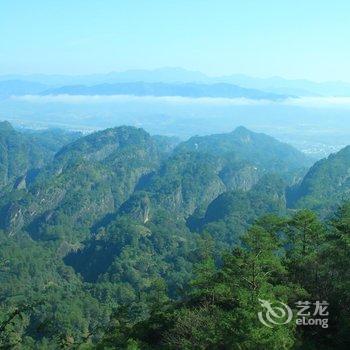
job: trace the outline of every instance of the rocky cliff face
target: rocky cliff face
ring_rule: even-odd
[[[245,192],[241,191],[228,191],[224,193],[217,198],[209,205],[204,218],[205,223],[222,220],[226,220],[236,216],[241,218],[245,217],[249,217],[252,219],[261,215],[265,212],[269,213],[284,214],[286,206],[285,192],[284,194],[285,184],[281,179],[275,176],[265,176],[260,179],[258,183],[249,190]]]
[[[152,206],[151,201],[147,192],[139,191],[132,195],[122,206],[119,211],[119,215],[126,215],[130,216],[133,220],[137,221],[145,225],[151,218],[151,212]]]
[[[221,161],[210,156],[192,153],[183,153],[174,155],[168,159],[163,164],[159,171],[153,174],[143,186],[142,190],[148,192],[152,203],[154,207],[160,207],[172,212],[176,215],[183,218],[192,214],[198,206],[206,205],[220,194],[225,191],[225,186],[218,175],[222,167]]]
[[[239,164],[230,164],[223,168],[219,175],[228,190],[234,190],[249,191],[259,180],[262,175],[262,173],[260,169],[254,165],[238,163]]]

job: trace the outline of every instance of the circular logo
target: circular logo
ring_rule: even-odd
[[[284,303],[279,301],[273,304],[278,304],[278,306],[273,306],[271,302],[267,300],[259,299],[261,306],[266,310],[258,312],[258,317],[261,323],[270,328],[271,328],[275,325],[281,325],[289,323],[292,319],[293,313],[290,307]]]

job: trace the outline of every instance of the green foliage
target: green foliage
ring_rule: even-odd
[[[177,147],[176,151],[180,152],[187,151],[212,154],[217,156],[227,155],[225,156],[234,157],[238,160],[245,160],[271,172],[284,173],[312,165],[312,161],[300,152],[288,145],[282,143],[267,135],[252,132],[244,127],[239,127],[231,133],[205,136],[201,137],[196,135],[186,142],[182,143]]]
[[[350,205],[345,205],[328,225],[322,224],[311,211],[298,212],[290,218],[279,218],[271,215],[260,219],[250,228],[242,238],[242,245],[225,254],[221,264],[217,266],[210,254],[204,254],[204,260],[195,268],[195,276],[181,302],[165,303],[154,308],[147,319],[129,327],[126,333],[111,330],[101,343],[112,348],[126,348],[127,340],[131,339],[142,349],[208,349],[216,348],[241,349],[334,349],[346,349],[349,342],[348,326],[350,321],[348,304],[349,294],[349,223]],[[305,300],[326,300],[330,303],[329,320],[331,327],[327,329],[312,327],[308,328],[298,327],[292,322],[271,328],[260,323],[257,316],[261,299],[273,302],[281,301],[291,305],[297,300]],[[340,259],[334,259],[336,250]]]
[[[340,201],[348,188],[348,154],[346,150],[314,166],[300,187],[306,189],[297,203],[316,208],[318,212],[287,210],[285,194],[287,180],[300,175],[309,160],[292,148],[269,137],[240,128],[229,134],[193,138],[174,147],[177,141],[149,135],[141,129],[126,127],[105,130],[78,139],[57,131],[17,133],[7,123],[0,126],[0,173],[4,174],[0,199],[0,348],[37,349],[285,349],[346,349],[349,342],[349,254],[350,206],[345,204],[331,219],[320,221],[317,217]],[[308,298],[312,300],[326,300],[330,302],[330,329],[295,327],[294,322],[271,329],[258,321],[257,312],[261,310],[260,299],[292,303]],[[60,149],[53,158],[53,153],[70,140],[74,141]]]
[[[290,199],[292,206],[299,208],[308,208],[318,212],[325,216],[334,211],[339,204],[350,199],[349,193],[350,185],[349,169],[350,165],[350,145],[339,151],[339,152],[317,162],[308,172],[299,186],[293,189],[290,195],[291,199]]]
[[[52,159],[55,153],[64,145],[75,139],[79,135],[75,134],[56,130],[52,130],[37,132],[18,132],[7,122],[0,122],[0,197],[6,186],[8,191],[13,186],[21,188],[26,186],[26,182],[30,180],[30,173],[26,174],[30,170],[40,168],[49,163]]]

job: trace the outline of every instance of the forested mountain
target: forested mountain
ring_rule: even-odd
[[[77,131],[69,131],[57,128],[52,128],[48,129],[37,130],[27,129],[23,129],[19,130],[19,132],[29,138],[34,142],[38,144],[49,152],[51,156],[50,160],[52,160],[53,156],[64,146],[76,140],[81,137],[82,137],[82,133]]]
[[[237,128],[232,133],[214,135],[199,137],[199,136],[190,138],[188,141],[182,143],[177,147],[177,151],[185,151],[205,153],[230,157],[235,157],[239,160],[243,159],[255,164],[260,167],[266,172],[277,172],[281,174],[312,165],[312,160],[291,146],[280,142],[273,138],[265,134],[259,133],[255,133],[242,126]]]
[[[2,123],[3,140],[2,162],[8,170],[16,164],[18,168],[7,182],[0,203],[0,346],[7,348],[49,349],[64,348],[161,349],[194,348],[232,348],[263,349],[264,336],[270,337],[265,348],[277,348],[281,341],[290,349],[304,337],[291,328],[280,330],[278,339],[251,320],[254,306],[244,315],[248,301],[230,304],[241,295],[251,295],[292,301],[293,297],[283,290],[286,284],[302,296],[313,291],[308,281],[295,279],[299,268],[308,269],[327,250],[339,249],[346,255],[341,239],[347,232],[342,225],[348,218],[346,206],[328,226],[318,221],[315,215],[309,212],[291,213],[287,204],[292,192],[297,200],[294,207],[309,206],[311,196],[323,203],[323,196],[334,206],[341,202],[342,196],[348,185],[348,148],[314,165],[303,179],[311,160],[292,147],[263,134],[257,134],[241,127],[230,133],[193,138],[184,142],[161,136],[151,136],[142,129],[125,126],[104,130],[79,138],[54,131],[18,133],[7,123]],[[228,283],[242,275],[249,279],[249,267],[254,256],[249,247],[261,243],[265,260],[259,265],[264,274],[270,266],[278,267],[278,272],[264,277],[256,293],[244,282],[240,281],[236,290]],[[341,281],[348,272],[347,267],[333,266],[339,279],[332,290],[321,296],[332,298],[345,297],[346,288]],[[256,328],[245,333],[228,336],[222,327],[241,328],[239,318]],[[305,237],[303,229],[310,235],[307,242],[310,255],[286,249]],[[328,286],[327,275],[330,261],[321,266],[322,283]],[[341,323],[336,319],[333,333],[343,340]],[[331,226],[329,236],[316,239],[317,233],[323,234]],[[325,243],[323,251],[312,252],[315,246]],[[317,334],[319,341],[326,342],[322,334]],[[203,322],[203,334],[197,327]],[[217,321],[211,318],[211,312],[218,317]],[[204,333],[212,334],[212,341]],[[269,218],[258,219],[269,213]],[[232,255],[223,254],[233,249]]]
[[[350,199],[350,146],[348,146],[337,153],[331,155],[327,158],[321,160],[314,164],[305,176],[300,184],[291,189],[289,194],[291,205],[298,208],[306,207],[321,212],[325,215],[335,209],[337,205],[343,201]]]
[[[25,190],[11,193],[9,202],[3,198],[1,227],[13,232],[27,225],[34,236],[40,235],[47,238],[65,235],[63,226],[71,228],[77,223],[78,232],[85,228],[90,228],[106,215],[116,212],[135,190],[141,190],[146,192],[154,207],[161,207],[186,218],[197,210],[204,210],[208,204],[226,190],[249,190],[265,172],[279,170],[282,176],[297,168],[301,169],[308,163],[308,159],[296,150],[269,137],[253,133],[243,128],[238,128],[234,133],[192,139],[177,146],[172,154],[162,162],[162,155],[167,149],[141,129],[129,127],[121,127],[91,134],[63,147],[49,164],[27,182]],[[31,222],[35,230],[30,229]]]
[[[62,148],[55,156],[52,162],[40,171],[28,184],[25,190],[11,193],[9,202],[3,201],[1,226],[7,230],[14,233],[25,225],[34,237],[44,239],[54,239],[67,236],[74,242],[91,226],[106,215],[113,212],[130,196],[141,177],[155,169],[160,159],[160,155],[155,143],[147,133],[142,130],[130,127],[115,128],[92,134],[78,140]]]
[[[52,160],[54,154],[65,144],[73,140],[78,135],[73,133],[67,133],[60,131],[50,130],[52,131],[32,132],[29,133],[16,131],[9,122],[0,122],[0,194],[5,185],[12,185],[18,180],[17,187],[23,186],[23,179],[18,179],[25,175],[30,170],[34,170],[40,168]]]
[[[257,218],[268,213],[279,215],[285,215],[287,211],[286,207],[285,188],[285,182],[276,175],[265,175],[248,191],[228,191],[222,194],[210,203],[203,218],[197,221],[197,229],[210,234],[219,250],[230,248],[234,245],[239,243],[242,235]]]

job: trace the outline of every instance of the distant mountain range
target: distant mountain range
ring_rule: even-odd
[[[5,80],[1,81],[0,79],[0,96],[18,95],[37,94],[43,91],[48,88],[48,86],[42,83],[23,80]]]
[[[0,76],[0,95],[4,95],[4,92],[15,94],[22,92],[34,94],[49,89],[70,86],[82,85],[90,88],[95,85],[129,83],[149,83],[182,84],[192,83],[203,84],[220,84],[222,83],[235,85],[243,88],[263,91],[267,93],[292,96],[350,96],[350,83],[338,81],[324,82],[316,82],[300,79],[292,80],[279,77],[261,78],[257,78],[239,74],[215,77],[209,76],[197,71],[192,71],[180,68],[162,68],[153,70],[129,70],[122,72],[113,72],[106,74],[78,75],[77,76],[61,75],[45,75],[41,74],[25,75],[6,75]],[[43,86],[28,86],[28,83],[33,84],[40,84]]]
[[[197,98],[203,97],[220,98],[240,98],[259,99],[276,100],[286,98],[286,96],[261,91],[254,89],[243,88],[239,86],[225,83],[208,84],[192,83],[158,83],[136,82],[125,83],[103,84],[91,86],[78,85],[61,87],[47,90],[41,93],[43,95],[123,95],[146,96],[155,96],[159,97],[174,96]]]

